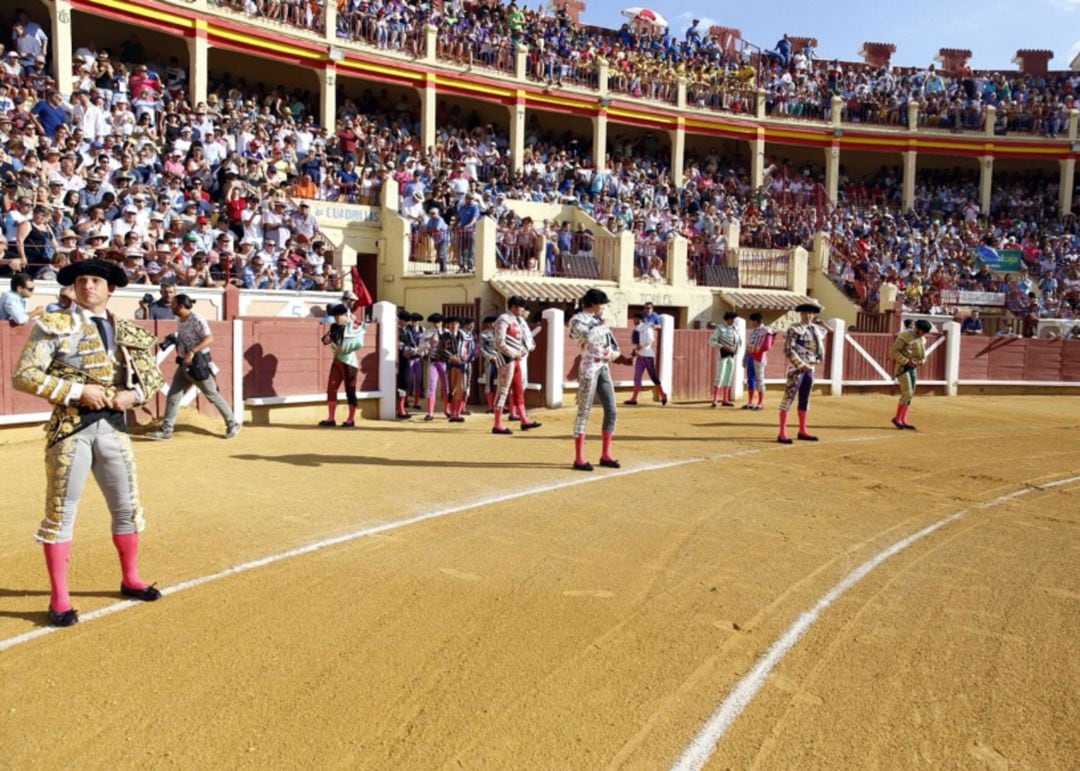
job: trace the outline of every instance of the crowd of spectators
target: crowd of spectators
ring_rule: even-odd
[[[900,208],[899,171],[887,168],[860,183],[843,180],[841,200],[828,217],[833,278],[867,309],[876,311],[882,284],[896,286],[905,311],[953,316],[960,310],[959,291],[983,292],[998,296],[987,301],[1020,322],[1023,332],[1031,335],[1039,318],[1077,318],[1080,313],[1080,226],[1074,214],[1059,218],[1057,178],[1035,173],[1007,175],[995,180],[989,212],[981,212],[978,201],[978,178],[974,173],[957,170],[921,174],[912,211],[903,214]],[[1001,272],[990,269],[995,254],[1005,251],[1020,254],[1020,271]]]
[[[95,254],[121,262],[133,282],[274,289],[342,289],[333,261],[334,248],[310,213],[309,199],[376,204],[385,178],[397,181],[402,213],[441,271],[475,269],[473,228],[482,215],[499,223],[498,258],[500,266],[560,275],[560,257],[589,253],[596,237],[628,231],[635,235],[635,271],[642,280],[663,280],[668,243],[673,234],[687,237],[695,264],[723,264],[728,224],[739,223],[739,245],[773,249],[810,244],[823,227],[832,235],[835,277],[865,308],[875,307],[882,282],[898,284],[911,310],[940,309],[943,291],[973,288],[1005,292],[1008,308],[1017,314],[1074,316],[1077,302],[1076,219],[1058,220],[1056,180],[1020,178],[996,182],[990,213],[979,212],[977,179],[969,175],[920,173],[914,212],[900,213],[900,175],[892,169],[856,183],[844,177],[836,205],[824,199],[820,169],[769,162],[763,188],[753,191],[745,167],[718,154],[686,156],[683,186],[671,180],[668,138],[649,132],[610,135],[606,170],[596,170],[589,139],[543,127],[535,112],[528,117],[523,168],[514,173],[506,131],[456,104],[437,103],[435,146],[421,147],[419,104],[414,96],[378,88],[339,98],[337,126],[318,126],[316,94],[225,77],[212,79],[206,103],[190,104],[186,70],[176,61],[151,58],[135,33],[115,52],[85,41],[75,51],[76,88],[69,101],[61,100],[47,66],[48,38],[39,26],[22,12],[12,27],[12,50],[0,49],[0,162],[5,250],[0,270],[49,279],[65,263]],[[866,93],[907,93],[951,99],[959,92],[989,97],[989,87],[1040,96],[1044,105],[1071,98],[1072,81],[1026,84],[1026,92],[1004,78],[947,81],[932,71],[895,78],[887,71],[845,72],[814,60],[812,51],[761,53],[761,73],[726,55],[696,24],[680,39],[666,31],[605,33],[575,26],[561,11],[553,16],[493,3],[435,10],[383,3],[339,7],[338,23],[393,48],[407,48],[410,37],[396,25],[429,21],[491,32],[540,50],[533,75],[554,81],[577,78],[604,55],[620,78],[642,71],[652,85],[674,72],[749,84],[762,75],[768,94],[814,80],[818,96],[851,90],[864,105]],[[972,254],[978,246],[1022,250],[1027,273],[1006,287],[980,272]],[[554,220],[535,222],[512,212],[510,200],[573,204],[596,220],[597,231]],[[246,3],[249,13],[281,13],[281,22],[310,21],[318,4]],[[801,114],[772,96],[770,109]],[[561,63],[566,51],[577,52],[571,70]]]

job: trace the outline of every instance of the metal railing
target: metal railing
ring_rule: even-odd
[[[442,229],[429,228],[422,224],[415,224],[410,234],[410,250],[409,259],[406,264],[406,275],[456,275],[466,273],[474,273],[476,269],[476,238],[475,227],[457,227]]]
[[[325,0],[209,0],[210,4],[218,8],[253,17],[317,34],[325,34]]]
[[[761,288],[786,290],[788,286],[788,271],[791,257],[789,251],[773,250],[756,250],[738,249],[738,267],[739,283],[742,288]]]

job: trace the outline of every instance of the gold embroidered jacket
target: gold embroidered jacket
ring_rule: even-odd
[[[151,398],[165,384],[152,351],[157,342],[155,336],[127,320],[112,317],[115,332],[116,352],[109,354],[89,313],[78,307],[73,312],[61,311],[46,314],[36,321],[14,372],[13,384],[16,389],[45,398],[55,406],[45,430],[51,444],[77,432],[86,425],[79,403],[84,385],[95,384],[110,389],[122,388],[134,391],[140,404]]]
[[[904,331],[899,333],[891,348],[891,355],[894,361],[894,377],[901,375],[907,366],[906,361],[911,360],[917,366],[925,361],[925,345],[922,337],[916,337],[912,331]]]

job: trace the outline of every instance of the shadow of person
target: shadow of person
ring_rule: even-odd
[[[241,454],[230,456],[234,459],[259,462],[268,461],[297,466],[316,468],[325,465],[339,464],[346,465],[361,465],[416,468],[424,464],[425,460],[414,458],[403,459],[353,455],[331,455],[312,453],[271,456],[254,454]],[[475,462],[438,459],[438,464],[443,467],[466,468],[563,468],[566,464],[526,462]]]
[[[256,343],[246,350],[244,354],[245,362],[250,369],[244,374],[243,381],[244,395],[258,397],[277,396],[274,386],[274,380],[278,366],[278,358],[272,354],[265,354],[261,343]]]

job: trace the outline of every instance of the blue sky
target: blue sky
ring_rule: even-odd
[[[1080,51],[1080,0],[902,0],[885,3],[872,0],[823,0],[819,2],[787,3],[757,1],[724,4],[702,0],[662,0],[651,5],[643,2],[616,3],[612,0],[585,0],[586,6],[582,19],[589,24],[616,27],[623,21],[619,11],[632,5],[646,6],[662,14],[681,36],[692,18],[741,29],[745,40],[770,49],[783,33],[818,38],[820,57],[856,60],[863,41],[894,43],[897,49],[891,61],[898,65],[926,66],[941,47],[968,49],[974,53],[970,63],[975,68],[1015,70],[1011,61],[1018,49],[1050,49],[1055,55],[1050,64],[1052,69],[1067,69],[1072,58]]]

